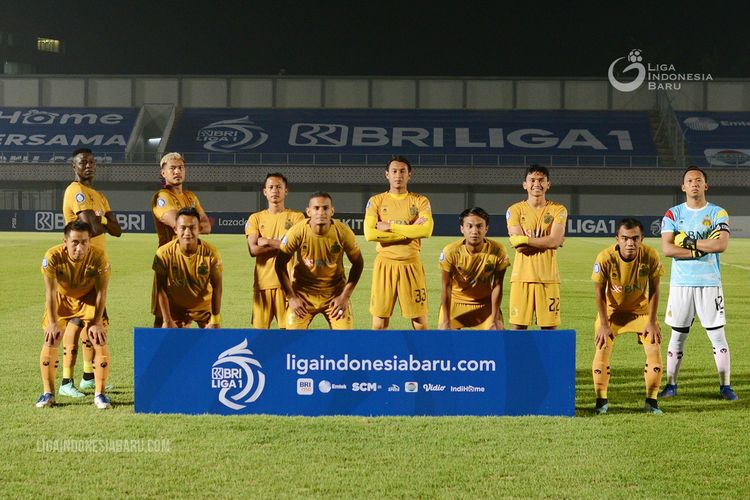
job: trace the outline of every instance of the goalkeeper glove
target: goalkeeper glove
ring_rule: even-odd
[[[691,250],[691,255],[692,259],[699,259],[705,255],[706,255],[706,253],[696,249],[692,249],[694,250]]]
[[[529,237],[524,235],[511,235],[509,238],[510,242],[513,247],[517,247],[521,245],[528,245],[529,241]]]
[[[692,250],[697,250],[696,244],[698,244],[694,238],[690,238],[685,232],[679,231],[675,237],[674,244],[681,247]]]

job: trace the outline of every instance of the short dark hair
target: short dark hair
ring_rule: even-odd
[[[682,179],[683,184],[684,182],[685,177],[689,172],[694,171],[700,172],[703,176],[706,183],[708,182],[706,172],[700,168],[694,165],[691,165],[683,172]]]
[[[75,150],[74,151],[72,155],[73,158],[79,154],[93,154],[92,150],[89,148],[79,148]]]
[[[66,224],[64,228],[64,233],[65,237],[69,236],[70,232],[72,231],[87,232],[91,237],[92,230],[91,226],[87,223],[81,220],[76,219]]]
[[[479,207],[474,207],[463,210],[459,216],[459,222],[460,222],[461,227],[466,216],[473,215],[478,216],[485,220],[486,223],[489,227],[489,220],[490,216],[485,210]]]
[[[270,178],[280,178],[283,180],[285,187],[288,187],[288,182],[286,177],[282,174],[277,172],[278,173],[269,173],[267,174],[263,183],[263,188],[265,189],[267,181]]]
[[[326,192],[320,191],[316,191],[309,196],[308,202],[314,198],[321,197],[328,198],[331,202],[332,204],[332,198],[330,194]]]
[[[386,165],[385,171],[386,170],[387,172],[389,168],[391,163],[395,161],[403,163],[407,165],[408,172],[412,172],[412,167],[409,161],[406,157],[399,155],[393,155]]]
[[[532,173],[540,173],[544,175],[549,181],[550,179],[549,170],[545,166],[538,164],[531,164],[526,170],[524,177],[524,181],[528,175]]]
[[[180,209],[177,213],[176,218],[175,220],[179,219],[180,216],[189,216],[194,217],[200,220],[200,215],[196,208],[191,206],[189,207],[184,207]]]
[[[642,224],[639,220],[632,217],[626,217],[617,222],[617,226],[616,235],[619,234],[619,230],[621,227],[625,227],[625,229],[630,229],[639,228],[642,234],[646,234]]]

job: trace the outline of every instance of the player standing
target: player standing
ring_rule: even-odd
[[[596,400],[595,411],[599,414],[606,414],[608,410],[607,390],[610,377],[610,360],[616,337],[625,333],[636,333],[646,355],[644,374],[646,393],[644,411],[654,414],[663,413],[658,407],[657,398],[662,376],[661,335],[657,316],[659,296],[659,283],[664,271],[657,252],[643,243],[643,226],[637,219],[625,218],[617,223],[616,244],[598,253],[591,277],[595,284],[595,299],[598,314],[595,323],[595,353],[592,370]]]
[[[275,262],[282,237],[296,223],[304,219],[303,213],[285,208],[285,200],[288,193],[287,179],[281,173],[269,173],[264,182],[263,193],[268,203],[268,208],[250,215],[245,227],[246,239],[250,255],[255,258],[252,315],[252,327],[258,329],[269,329],[274,316],[279,328],[285,328],[285,317],[287,301],[275,271]]]
[[[110,265],[105,252],[91,244],[91,226],[83,221],[76,220],[65,224],[63,244],[52,247],[46,253],[41,266],[45,287],[45,309],[42,325],[44,332],[44,342],[40,355],[40,367],[44,391],[36,403],[39,408],[52,406],[55,402],[54,391],[58,358],[58,347],[65,331],[64,336],[86,330],[95,352],[95,388],[94,405],[100,409],[111,408],[111,402],[105,394],[106,382],[109,371],[109,352],[107,344],[107,319],[105,313],[107,290],[110,274]]]
[[[728,400],[739,399],[730,385],[730,354],[725,332],[724,296],[722,287],[719,254],[725,251],[728,246],[730,235],[728,212],[722,208],[707,201],[706,196],[708,186],[706,173],[697,167],[691,165],[683,174],[681,189],[686,195],[686,202],[669,209],[662,220],[661,238],[663,255],[673,258],[665,323],[672,327],[667,356],[667,382],[659,398],[673,398],[677,392],[677,379],[683,358],[684,346],[696,314],[705,329],[712,345],[715,363],[718,371],[721,397]]]
[[[532,322],[532,317],[536,314],[536,324],[543,329],[555,329],[560,323],[560,279],[555,250],[562,245],[564,239],[567,210],[563,205],[546,199],[546,193],[551,186],[548,169],[540,165],[531,165],[526,171],[523,186],[528,195],[527,200],[516,203],[509,207],[506,216],[510,243],[517,250],[511,275],[510,304],[510,313],[509,320],[513,329],[527,329]]]
[[[504,326],[501,308],[504,275],[510,262],[504,246],[497,242],[485,238],[489,228],[489,214],[480,207],[465,209],[459,216],[461,233],[465,237],[446,246],[440,255],[440,264],[442,280],[441,306],[439,316],[439,328],[445,330],[467,328],[477,328],[487,330],[503,330]]]
[[[385,176],[389,183],[389,191],[371,197],[367,204],[364,222],[364,234],[367,241],[375,241],[377,254],[373,267],[370,309],[373,330],[387,329],[397,298],[403,317],[411,319],[413,329],[423,330],[428,328],[427,290],[424,269],[420,257],[421,239],[431,237],[434,224],[429,200],[424,196],[407,191],[413,168],[404,156],[394,156],[386,166]]]
[[[282,239],[275,263],[275,271],[288,300],[288,309],[286,315],[286,329],[307,329],[315,315],[323,314],[332,330],[352,329],[353,322],[350,298],[360,278],[364,265],[364,261],[352,230],[346,224],[333,219],[334,209],[331,197],[328,193],[316,192],[310,198],[306,211],[309,219],[295,224]],[[293,280],[289,277],[288,262],[296,254]],[[347,280],[343,262],[344,253],[352,264]]]
[[[78,219],[90,226],[90,245],[100,249],[106,254],[106,233],[118,237],[122,234],[122,230],[104,194],[94,189],[93,184],[97,168],[96,161],[91,150],[87,148],[80,148],[73,151],[72,162],[75,179],[65,190],[63,201],[63,214],[66,224]],[[60,389],[60,394],[78,398],[84,395],[73,384],[73,374],[77,357],[79,336],[83,346],[83,361],[84,365],[82,378],[78,385],[80,389],[95,389],[94,362],[95,349],[89,338],[87,330],[68,328],[63,341],[63,378]],[[103,317],[107,317],[106,310]]]
[[[195,207],[187,207],[178,210],[175,227],[177,238],[158,248],[153,264],[156,280],[157,295],[163,319],[162,328],[186,328],[194,321],[202,328],[221,328],[222,271],[223,267],[219,251],[212,245],[199,239],[200,216]]]

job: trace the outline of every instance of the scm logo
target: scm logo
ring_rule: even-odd
[[[357,392],[375,392],[381,388],[377,383],[371,382],[353,382],[352,385],[352,391]]]

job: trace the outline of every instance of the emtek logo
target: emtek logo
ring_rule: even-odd
[[[245,403],[253,403],[259,398],[263,391],[265,384],[265,374],[260,370],[261,364],[254,357],[253,352],[247,348],[248,342],[245,338],[241,343],[221,353],[212,365],[211,387],[219,390],[219,402],[232,409],[239,410],[246,407]]]

